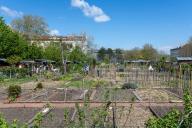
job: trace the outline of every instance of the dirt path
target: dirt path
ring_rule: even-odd
[[[120,102],[115,104],[117,105],[115,106],[122,106],[126,107],[132,105],[130,104],[134,104],[135,107],[139,107],[144,106],[142,107],[157,106],[183,106],[183,103],[155,103],[156,102],[152,103],[143,102],[127,103]],[[0,103],[0,108],[16,108],[20,107],[37,108],[42,108],[45,104],[46,106],[46,103],[40,102],[27,102],[29,103],[25,102],[26,103],[22,102],[24,103]],[[58,108],[75,107],[76,102],[65,102],[67,103],[61,102],[55,102],[53,103],[49,103],[54,107]],[[91,104],[90,102],[90,107],[98,107],[104,104],[100,102],[92,102]],[[80,106],[83,106],[83,102],[79,102]]]

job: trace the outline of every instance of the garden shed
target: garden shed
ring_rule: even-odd
[[[178,57],[176,58],[177,62],[177,63],[182,64],[183,63],[192,64],[192,57]]]

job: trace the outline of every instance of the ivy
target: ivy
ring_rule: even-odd
[[[34,126],[31,128],[40,128],[40,126],[43,120],[43,114],[41,112],[39,113],[35,116],[34,122]]]
[[[0,128],[8,128],[8,125],[6,121],[0,113]]]
[[[177,127],[179,124],[179,120],[180,114],[178,110],[173,110],[170,112],[162,118],[152,118],[148,120],[147,124],[146,124],[148,128],[177,128]]]
[[[192,105],[191,100],[192,102],[192,96],[190,94],[189,90],[185,90],[184,97],[184,104],[185,108],[184,109],[184,114],[181,122],[183,123],[180,123],[181,127],[182,128],[192,127]]]
[[[170,112],[162,118],[150,118],[147,122],[146,124],[147,128],[191,128],[192,126],[192,105],[191,100],[192,102],[192,95],[191,97],[190,93],[188,89],[184,91],[184,97],[183,95],[184,103],[184,113],[182,113],[175,109]]]
[[[0,115],[0,128],[27,128],[29,127],[25,124],[26,125],[20,125],[18,124],[18,120],[12,120],[14,121],[10,124],[9,125],[1,113]]]

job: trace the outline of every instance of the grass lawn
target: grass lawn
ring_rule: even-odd
[[[71,81],[73,78],[73,74],[65,74],[67,75],[60,76],[60,80],[65,81]]]
[[[96,81],[90,80],[83,80],[85,81],[81,80],[73,80],[71,81],[67,84],[63,85],[63,87],[68,87],[81,88],[92,88],[96,86]]]
[[[21,78],[19,79],[15,78],[9,79],[5,79],[2,81],[0,81],[0,86],[6,86],[13,85],[17,85],[32,81],[36,80],[35,79],[34,77],[29,77],[25,78]]]
[[[94,80],[84,79],[85,80],[82,79],[80,80],[72,80],[66,84],[62,85],[62,87],[67,87],[80,88],[89,89],[97,87],[97,85],[102,85],[100,86],[107,85],[107,82],[103,81]]]

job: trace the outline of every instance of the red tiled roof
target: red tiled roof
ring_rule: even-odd
[[[52,41],[56,40],[69,41],[85,41],[86,40],[86,36],[42,36],[33,40],[40,41]]]

